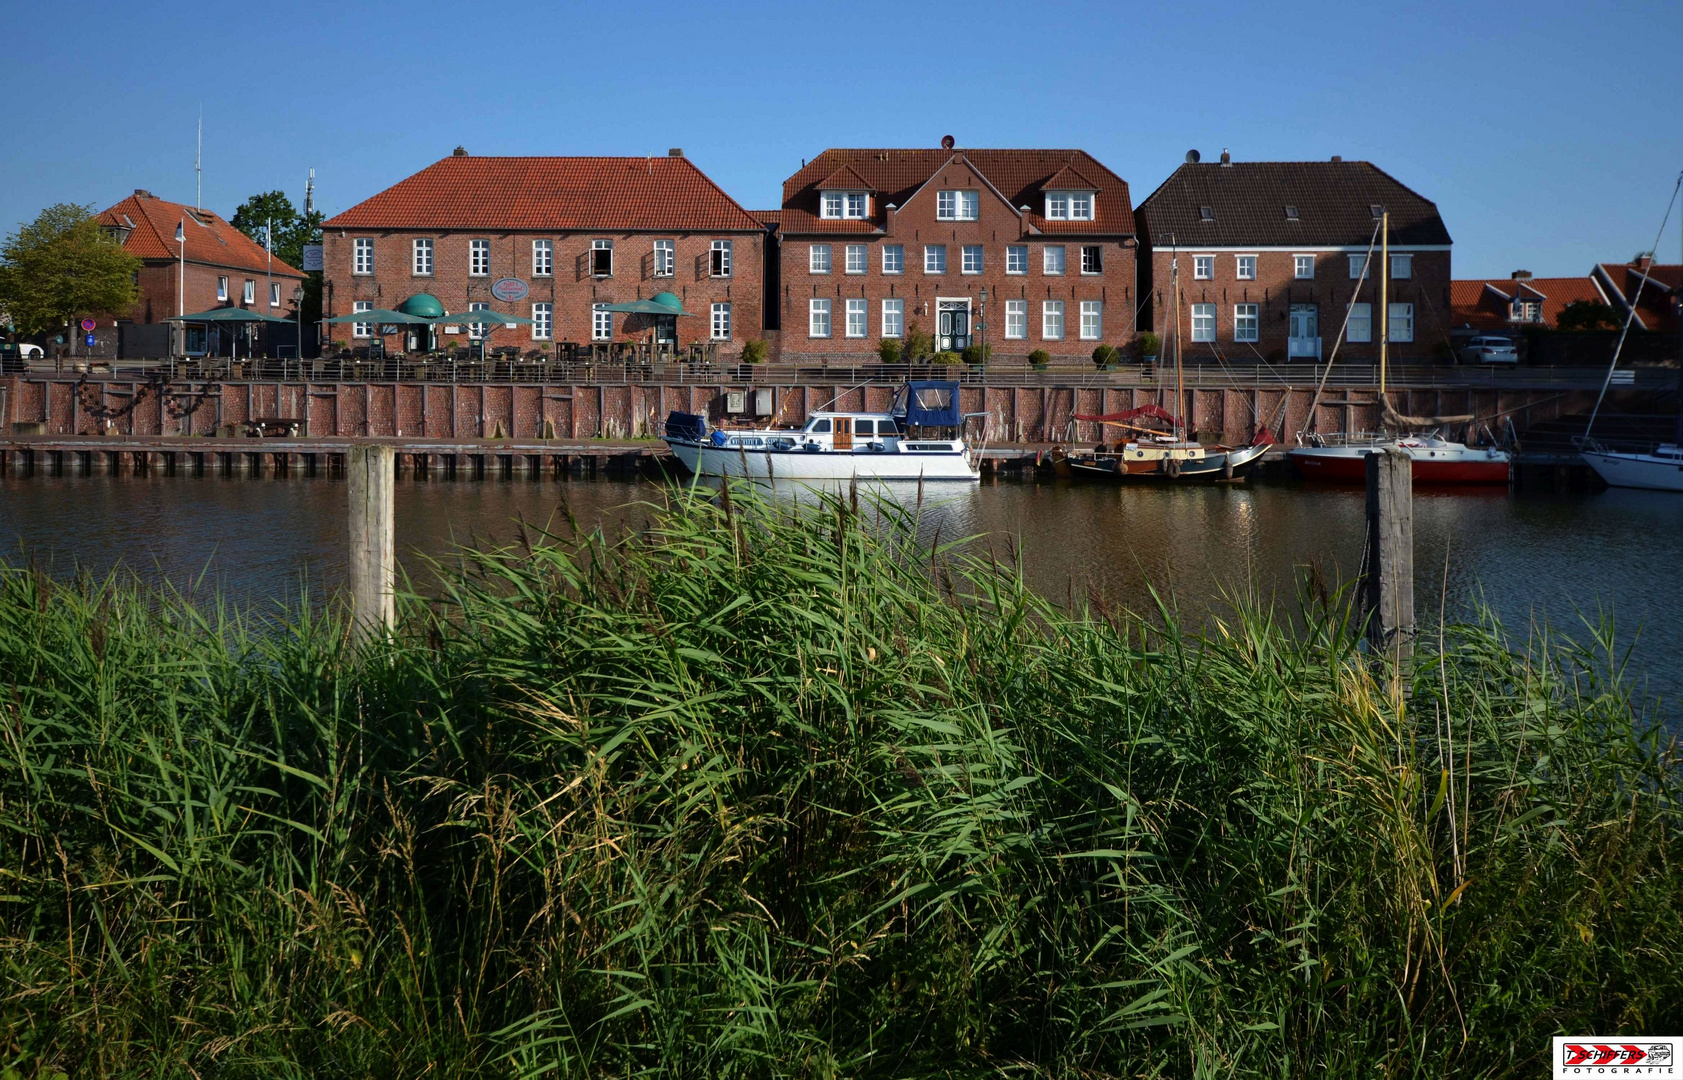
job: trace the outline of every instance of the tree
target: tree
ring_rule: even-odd
[[[135,279],[143,262],[103,234],[91,207],[60,203],[44,209],[32,224],[23,225],[0,245],[0,303],[19,332],[29,337],[63,329],[82,316],[126,314],[139,298]]]
[[[230,219],[230,223],[263,246],[272,221],[274,240],[273,253],[275,258],[295,268],[301,268],[304,245],[320,243],[323,214],[315,210],[300,215],[283,191],[277,190],[254,195],[241,204]],[[304,284],[303,319],[307,322],[316,322],[321,316],[322,276],[320,272],[306,273]]]
[[[1596,301],[1578,300],[1567,304],[1562,310],[1556,321],[1557,329],[1563,331],[1586,331],[1608,329],[1619,329],[1621,324],[1616,312],[1608,305]]]

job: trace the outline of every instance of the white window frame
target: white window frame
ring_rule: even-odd
[[[1098,300],[1082,300],[1079,307],[1080,319],[1079,336],[1081,340],[1101,340],[1103,335],[1103,302]]]
[[[1044,245],[1043,250],[1042,268],[1044,276],[1064,276],[1067,266],[1066,248],[1062,245]]]
[[[1294,280],[1313,280],[1315,276],[1316,257],[1312,254],[1294,254]]]
[[[535,341],[547,341],[553,339],[553,306],[551,302],[532,302],[531,307],[531,315],[533,322],[531,330],[531,338]]]
[[[470,239],[469,277],[490,277],[490,241],[486,239]]]
[[[488,322],[477,322],[469,320],[466,324],[470,340],[482,340],[487,337],[490,330],[495,324]],[[470,302],[468,306],[468,312],[489,311],[489,303],[482,302]]]
[[[882,247],[882,274],[902,275],[904,271],[905,253],[903,244],[887,244]],[[894,261],[894,265],[890,266],[890,258],[892,254]]]
[[[1372,308],[1371,303],[1359,302],[1351,305],[1347,318],[1346,339],[1348,343],[1371,343],[1373,339]]]
[[[868,216],[868,192],[831,189],[821,191],[820,219],[829,220],[862,220]]]
[[[1213,280],[1213,270],[1215,259],[1214,255],[1192,255],[1193,267],[1193,280]]]
[[[809,339],[829,339],[832,335],[832,312],[831,301],[827,298],[812,298],[809,302]]]
[[[924,274],[929,275],[936,275],[945,274],[947,265],[946,252],[946,245],[941,244],[924,245]]]
[[[1361,280],[1364,276],[1364,269],[1369,256],[1365,253],[1348,255],[1348,280]]]
[[[1256,303],[1239,303],[1234,305],[1233,314],[1233,340],[1237,343],[1254,343],[1260,341],[1260,305]]]
[[[809,249],[809,273],[817,275],[829,275],[832,271],[832,245],[827,244],[810,244]]]
[[[856,275],[866,273],[868,268],[868,249],[866,244],[845,244],[844,255],[844,273]]]
[[[228,301],[228,276],[222,275],[217,278],[217,301]]]
[[[1412,263],[1413,255],[1409,253],[1394,253],[1390,255],[1391,263],[1391,271],[1390,276],[1392,280],[1412,280]]]
[[[1090,276],[1103,275],[1103,246],[1096,244],[1080,245],[1080,274]],[[1089,269],[1088,253],[1093,255],[1093,268]]]
[[[553,277],[554,267],[554,249],[553,240],[547,239],[533,239],[532,244],[532,277]]]
[[[590,254],[590,276],[597,278],[612,278],[614,274],[614,243],[612,239],[606,238],[592,239]],[[607,268],[605,273],[598,272],[596,266],[597,252],[607,251]]]
[[[881,324],[882,336],[886,338],[902,338],[904,334],[904,300],[900,298],[884,298],[881,303]]]
[[[269,292],[269,306],[278,308],[281,304],[281,285],[278,283],[270,283]]]
[[[860,191],[850,191],[845,193],[843,218],[853,220],[862,220],[868,216],[868,193]]]
[[[1027,340],[1027,323],[1028,303],[1027,299],[1014,299],[1005,301],[1005,338],[1011,340]]]
[[[845,301],[844,318],[845,316],[844,333],[846,338],[864,338],[868,331],[868,315],[867,300],[863,298],[850,298]]]
[[[1060,300],[1047,300],[1042,302],[1042,340],[1055,341],[1063,340],[1065,331],[1064,302]]]
[[[1248,254],[1239,254],[1234,256],[1235,280],[1256,281],[1258,258],[1258,254],[1252,253]]]
[[[726,341],[732,338],[733,325],[732,320],[732,305],[728,302],[713,302],[711,306],[711,339],[717,341]]]
[[[374,326],[370,323],[352,323],[352,334],[353,338],[363,339],[372,337]],[[373,309],[373,301],[352,301],[352,314]]]
[[[710,243],[709,258],[709,273],[711,277],[720,279],[733,277],[733,242],[728,239],[715,239]]]
[[[1028,274],[1029,254],[1029,245],[1008,245],[1006,251],[1006,275],[1024,275]]]
[[[243,303],[248,304],[255,304],[255,283],[254,279],[246,279],[243,286],[242,297]]]
[[[973,189],[945,189],[937,192],[937,221],[976,221],[979,216],[979,192]]]
[[[1091,191],[1077,190],[1066,190],[1062,191],[1048,191],[1045,196],[1045,217],[1049,220],[1091,221],[1095,219],[1095,193]]]
[[[372,238],[354,238],[353,243],[353,265],[352,274],[361,276],[373,275],[374,271],[374,242]]]
[[[592,341],[611,341],[613,337],[613,312],[607,310],[607,304],[598,303],[592,305]]]
[[[412,276],[432,276],[434,272],[434,240],[427,238],[414,238],[412,242]]]
[[[652,246],[653,265],[652,270],[652,278],[667,278],[674,277],[676,264],[675,255],[675,240],[669,239],[655,239]]]
[[[1091,221],[1096,219],[1096,193],[1085,191],[1071,191],[1069,195],[1070,199],[1070,220],[1079,221]]]
[[[1214,343],[1217,339],[1217,306],[1213,303],[1193,303],[1190,309],[1190,340],[1194,343]]]
[[[1410,303],[1388,303],[1387,335],[1389,343],[1411,343],[1415,340],[1414,328],[1414,305]]]
[[[961,246],[961,274],[978,275],[982,273],[984,268],[984,245],[978,244],[967,244]]]

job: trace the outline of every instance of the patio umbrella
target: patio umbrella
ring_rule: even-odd
[[[291,324],[291,320],[235,307],[225,307],[194,314],[170,316],[164,321],[193,322],[240,323],[258,323],[262,322]]]
[[[446,324],[533,325],[532,319],[516,315],[508,314],[487,309],[477,309],[436,316],[425,321],[435,325]]]
[[[430,318],[412,315],[388,309],[372,309],[327,319],[323,321],[332,324],[357,323],[373,323],[383,325],[424,325],[435,321]]]

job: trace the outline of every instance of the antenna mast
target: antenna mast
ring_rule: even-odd
[[[313,211],[313,196],[315,171],[312,167],[309,171],[309,177],[307,181],[304,203],[304,212],[307,218]]]
[[[202,103],[201,105],[197,133],[197,147],[195,157],[195,169],[197,184],[196,209],[202,209]]]

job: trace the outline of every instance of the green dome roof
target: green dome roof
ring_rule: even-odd
[[[445,313],[441,303],[434,295],[428,293],[422,293],[411,296],[396,309],[405,314],[428,318],[441,316]]]
[[[670,308],[675,312],[682,312],[682,301],[674,294],[668,291],[664,291],[652,296],[651,302]]]

